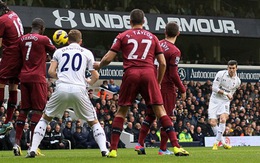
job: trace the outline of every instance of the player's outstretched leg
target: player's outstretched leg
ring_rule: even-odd
[[[97,120],[97,123],[96,123],[92,126],[93,134],[95,140],[98,145],[101,152],[102,157],[104,157],[108,155],[109,153],[109,152],[106,146],[106,136],[104,131],[99,122]]]
[[[33,137],[31,149],[29,150],[26,157],[29,158],[34,158],[37,153],[38,149],[38,147],[44,136],[46,131],[46,128],[49,122],[43,118],[41,118],[38,124],[37,124],[33,134],[35,135]]]

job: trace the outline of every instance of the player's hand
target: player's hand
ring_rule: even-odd
[[[229,93],[228,92],[227,96],[229,100],[232,100],[233,98],[233,96]]]
[[[91,81],[91,79],[89,77],[84,79],[86,80],[86,81],[89,85]]]
[[[100,68],[100,62],[96,62],[93,64],[93,68],[96,70],[99,70]]]
[[[186,98],[186,92],[182,93],[181,94],[181,99],[184,101]]]

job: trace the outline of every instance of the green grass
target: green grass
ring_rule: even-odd
[[[76,163],[78,162],[83,163],[87,162],[100,163],[112,162],[125,163],[148,163],[168,163],[206,163],[244,163],[246,162],[251,163],[260,163],[260,147],[234,147],[230,150],[225,150],[222,148],[218,148],[220,149],[214,152],[211,148],[199,147],[184,148],[190,152],[190,156],[186,157],[166,156],[159,156],[157,153],[159,148],[147,148],[146,151],[147,155],[139,155],[132,149],[118,149],[118,158],[109,158],[101,157],[100,151],[98,149],[66,150],[41,150],[47,156],[40,156],[33,159],[26,159],[25,157],[26,151],[23,151],[23,156],[13,156],[12,151],[0,151],[0,162],[3,163],[31,163],[29,162],[38,163],[42,162],[47,163],[54,163],[58,162],[69,163]]]

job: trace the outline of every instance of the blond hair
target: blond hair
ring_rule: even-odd
[[[81,41],[82,37],[82,35],[80,31],[76,29],[73,29],[69,31],[68,35],[68,39],[70,43],[77,42],[75,43],[79,43]]]

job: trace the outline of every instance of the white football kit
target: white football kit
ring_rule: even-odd
[[[230,110],[230,101],[226,95],[219,94],[218,91],[221,90],[225,91],[227,93],[231,93],[229,94],[233,95],[242,82],[236,74],[234,77],[230,77],[228,73],[228,70],[222,70],[217,73],[213,82],[212,90],[213,90],[211,95],[209,104],[208,113],[208,118],[211,119],[217,119],[219,115],[223,114],[224,113],[229,114]]]
[[[72,43],[65,47],[56,50],[53,56],[53,60],[58,62],[58,66],[57,73],[58,79],[56,82],[56,88],[46,105],[45,111],[44,111],[46,115],[50,117],[54,117],[58,115],[62,115],[64,111],[68,108],[72,108],[78,118],[90,121],[97,119],[96,112],[90,100],[89,99],[86,87],[89,87],[85,79],[85,72],[87,67],[89,71],[90,70],[94,70],[93,66],[94,62],[94,57],[92,52],[82,47],[76,43]]]

